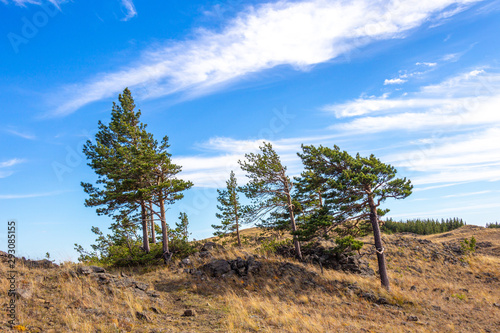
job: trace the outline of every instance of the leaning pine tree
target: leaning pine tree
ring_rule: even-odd
[[[373,155],[369,157],[362,157],[358,154],[354,157],[343,151],[336,146],[332,149],[324,147],[302,146],[303,152],[300,156],[306,170],[315,173],[315,179],[322,179],[324,194],[324,212],[321,226],[330,223],[332,227],[338,224],[369,219],[373,230],[375,246],[378,262],[381,283],[386,289],[390,289],[386,266],[384,249],[381,238],[379,216],[383,215],[389,211],[378,208],[387,198],[404,199],[412,193],[412,186],[410,180],[395,178],[397,170],[390,165],[383,163]],[[311,223],[315,222],[313,217]]]
[[[221,225],[211,225],[215,230],[214,235],[221,237],[226,235],[229,233],[235,233],[238,246],[241,247],[240,229],[241,219],[245,210],[241,205],[239,200],[237,180],[233,171],[231,171],[229,180],[226,183],[226,189],[221,190],[217,189],[218,195],[217,199],[220,205],[216,205],[220,212],[221,213],[216,213],[216,217],[221,220]]]
[[[300,244],[295,232],[297,231],[292,194],[293,185],[286,173],[286,167],[282,165],[279,155],[275,152],[271,143],[265,143],[260,148],[261,154],[245,154],[246,161],[239,161],[242,170],[246,171],[249,182],[242,189],[246,196],[254,201],[251,209],[255,220],[270,214],[275,214],[287,213],[293,235],[296,256],[300,259],[302,259]]]

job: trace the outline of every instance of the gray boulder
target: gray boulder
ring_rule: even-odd
[[[208,275],[214,277],[219,277],[231,271],[231,266],[229,262],[225,260],[219,259],[215,259],[201,267],[202,271],[203,271]]]

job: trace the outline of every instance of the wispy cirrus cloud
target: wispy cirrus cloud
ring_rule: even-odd
[[[397,133],[404,138],[410,135],[418,137],[407,142],[406,149],[384,156],[383,160],[402,168],[412,175],[412,180],[415,184],[422,185],[482,181],[500,181],[500,114],[497,109],[500,104],[500,72],[492,69],[477,68],[453,76],[439,83],[423,86],[416,92],[405,96],[391,97],[387,94],[381,97],[362,98],[323,108],[332,113],[341,121],[330,127],[343,133],[372,134],[386,132]]]
[[[0,162],[0,168],[4,168],[9,167],[22,163],[23,163],[27,160],[15,158],[2,162]]]
[[[134,4],[132,0],[121,0],[121,2],[126,11],[126,15],[123,19],[122,17],[122,21],[127,21],[136,16],[137,14],[137,12]]]
[[[19,164],[26,162],[26,160],[22,159],[15,158],[6,161],[0,162],[0,178],[5,178],[12,175],[15,172],[9,168]]]
[[[402,153],[385,156],[385,160],[413,172],[418,172],[411,180],[418,185],[429,184],[480,181],[500,181],[500,126],[485,130],[484,132],[450,136],[445,136],[415,147]]]
[[[362,98],[342,103],[324,106],[323,110],[330,111],[338,118],[356,117],[353,121],[339,123],[331,127],[338,130],[368,132],[374,133],[390,130],[414,130],[444,126],[465,126],[490,124],[500,122],[500,115],[497,111],[497,106],[500,101],[500,72],[487,72],[483,69],[476,69],[454,76],[437,84],[425,86],[415,93],[400,97],[389,98],[387,94],[380,97]]]
[[[60,191],[56,191],[54,192],[35,193],[23,194],[0,194],[0,200],[17,199],[25,199],[32,198],[45,197],[50,196],[59,195],[66,192]]]
[[[360,47],[379,40],[404,37],[409,31],[437,18],[440,12],[462,6],[468,6],[477,1],[468,0],[378,1],[358,0],[347,2],[318,0],[288,2],[281,1],[248,8],[228,23],[221,32],[200,29],[194,38],[145,52],[139,60],[119,70],[99,74],[85,83],[63,87],[62,100],[59,88],[57,96],[52,96],[53,103],[59,105],[53,116],[67,115],[87,104],[113,96],[127,86],[132,88],[143,98],[164,96],[180,92],[196,95],[211,91],[250,74],[283,65],[288,65],[298,70],[305,70],[316,64],[328,61]]]
[[[28,140],[35,140],[36,138],[36,136],[30,133],[18,131],[19,130],[10,129],[6,129],[5,132]]]
[[[23,7],[26,7],[26,5],[41,5],[44,3],[51,3],[57,7],[61,4],[67,1],[68,0],[0,0],[0,2],[1,2],[7,5],[12,4]]]

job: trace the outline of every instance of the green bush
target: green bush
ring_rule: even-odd
[[[363,242],[354,239],[353,235],[349,235],[344,237],[340,237],[335,240],[336,246],[337,247],[334,247],[332,251],[339,254],[343,253],[348,255],[352,255],[355,253],[352,251],[356,251],[359,253],[360,250],[364,244]]]
[[[259,248],[259,251],[266,254],[273,254],[277,252],[278,248],[283,247],[288,247],[292,246],[292,240],[288,239],[280,241],[273,239],[269,240],[267,240],[262,242]]]
[[[476,240],[474,236],[472,236],[469,241],[467,238],[460,242],[460,244],[461,250],[464,255],[469,255],[475,252],[476,248]]]

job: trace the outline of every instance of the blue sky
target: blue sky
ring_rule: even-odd
[[[240,183],[246,181],[236,162],[247,152],[256,151],[263,140],[272,141],[292,176],[300,174],[301,166],[296,154],[302,144],[335,145],[352,153],[372,154],[397,167],[400,176],[410,178],[415,186],[414,193],[406,200],[385,202],[395,219],[461,217],[469,223],[479,225],[500,220],[500,1],[407,0],[403,1],[236,1],[150,1],[128,0],[92,1],[0,0],[0,98],[2,114],[0,126],[0,218],[6,225],[0,232],[1,248],[6,241],[7,219],[17,219],[20,254],[36,259],[48,252],[57,260],[75,260],[74,242],[88,247],[96,237],[90,232],[91,225],[106,230],[111,220],[82,205],[86,196],[79,184],[96,180],[81,151],[84,142],[95,135],[98,120],[109,121],[112,102],[128,85],[142,113],[142,119],[157,138],[169,135],[174,162],[183,166],[182,177],[193,181],[195,185],[180,202],[168,208],[167,221],[174,224],[180,211],[188,212],[193,238],[210,237],[215,220],[216,188],[222,187],[231,170],[235,170]]]

